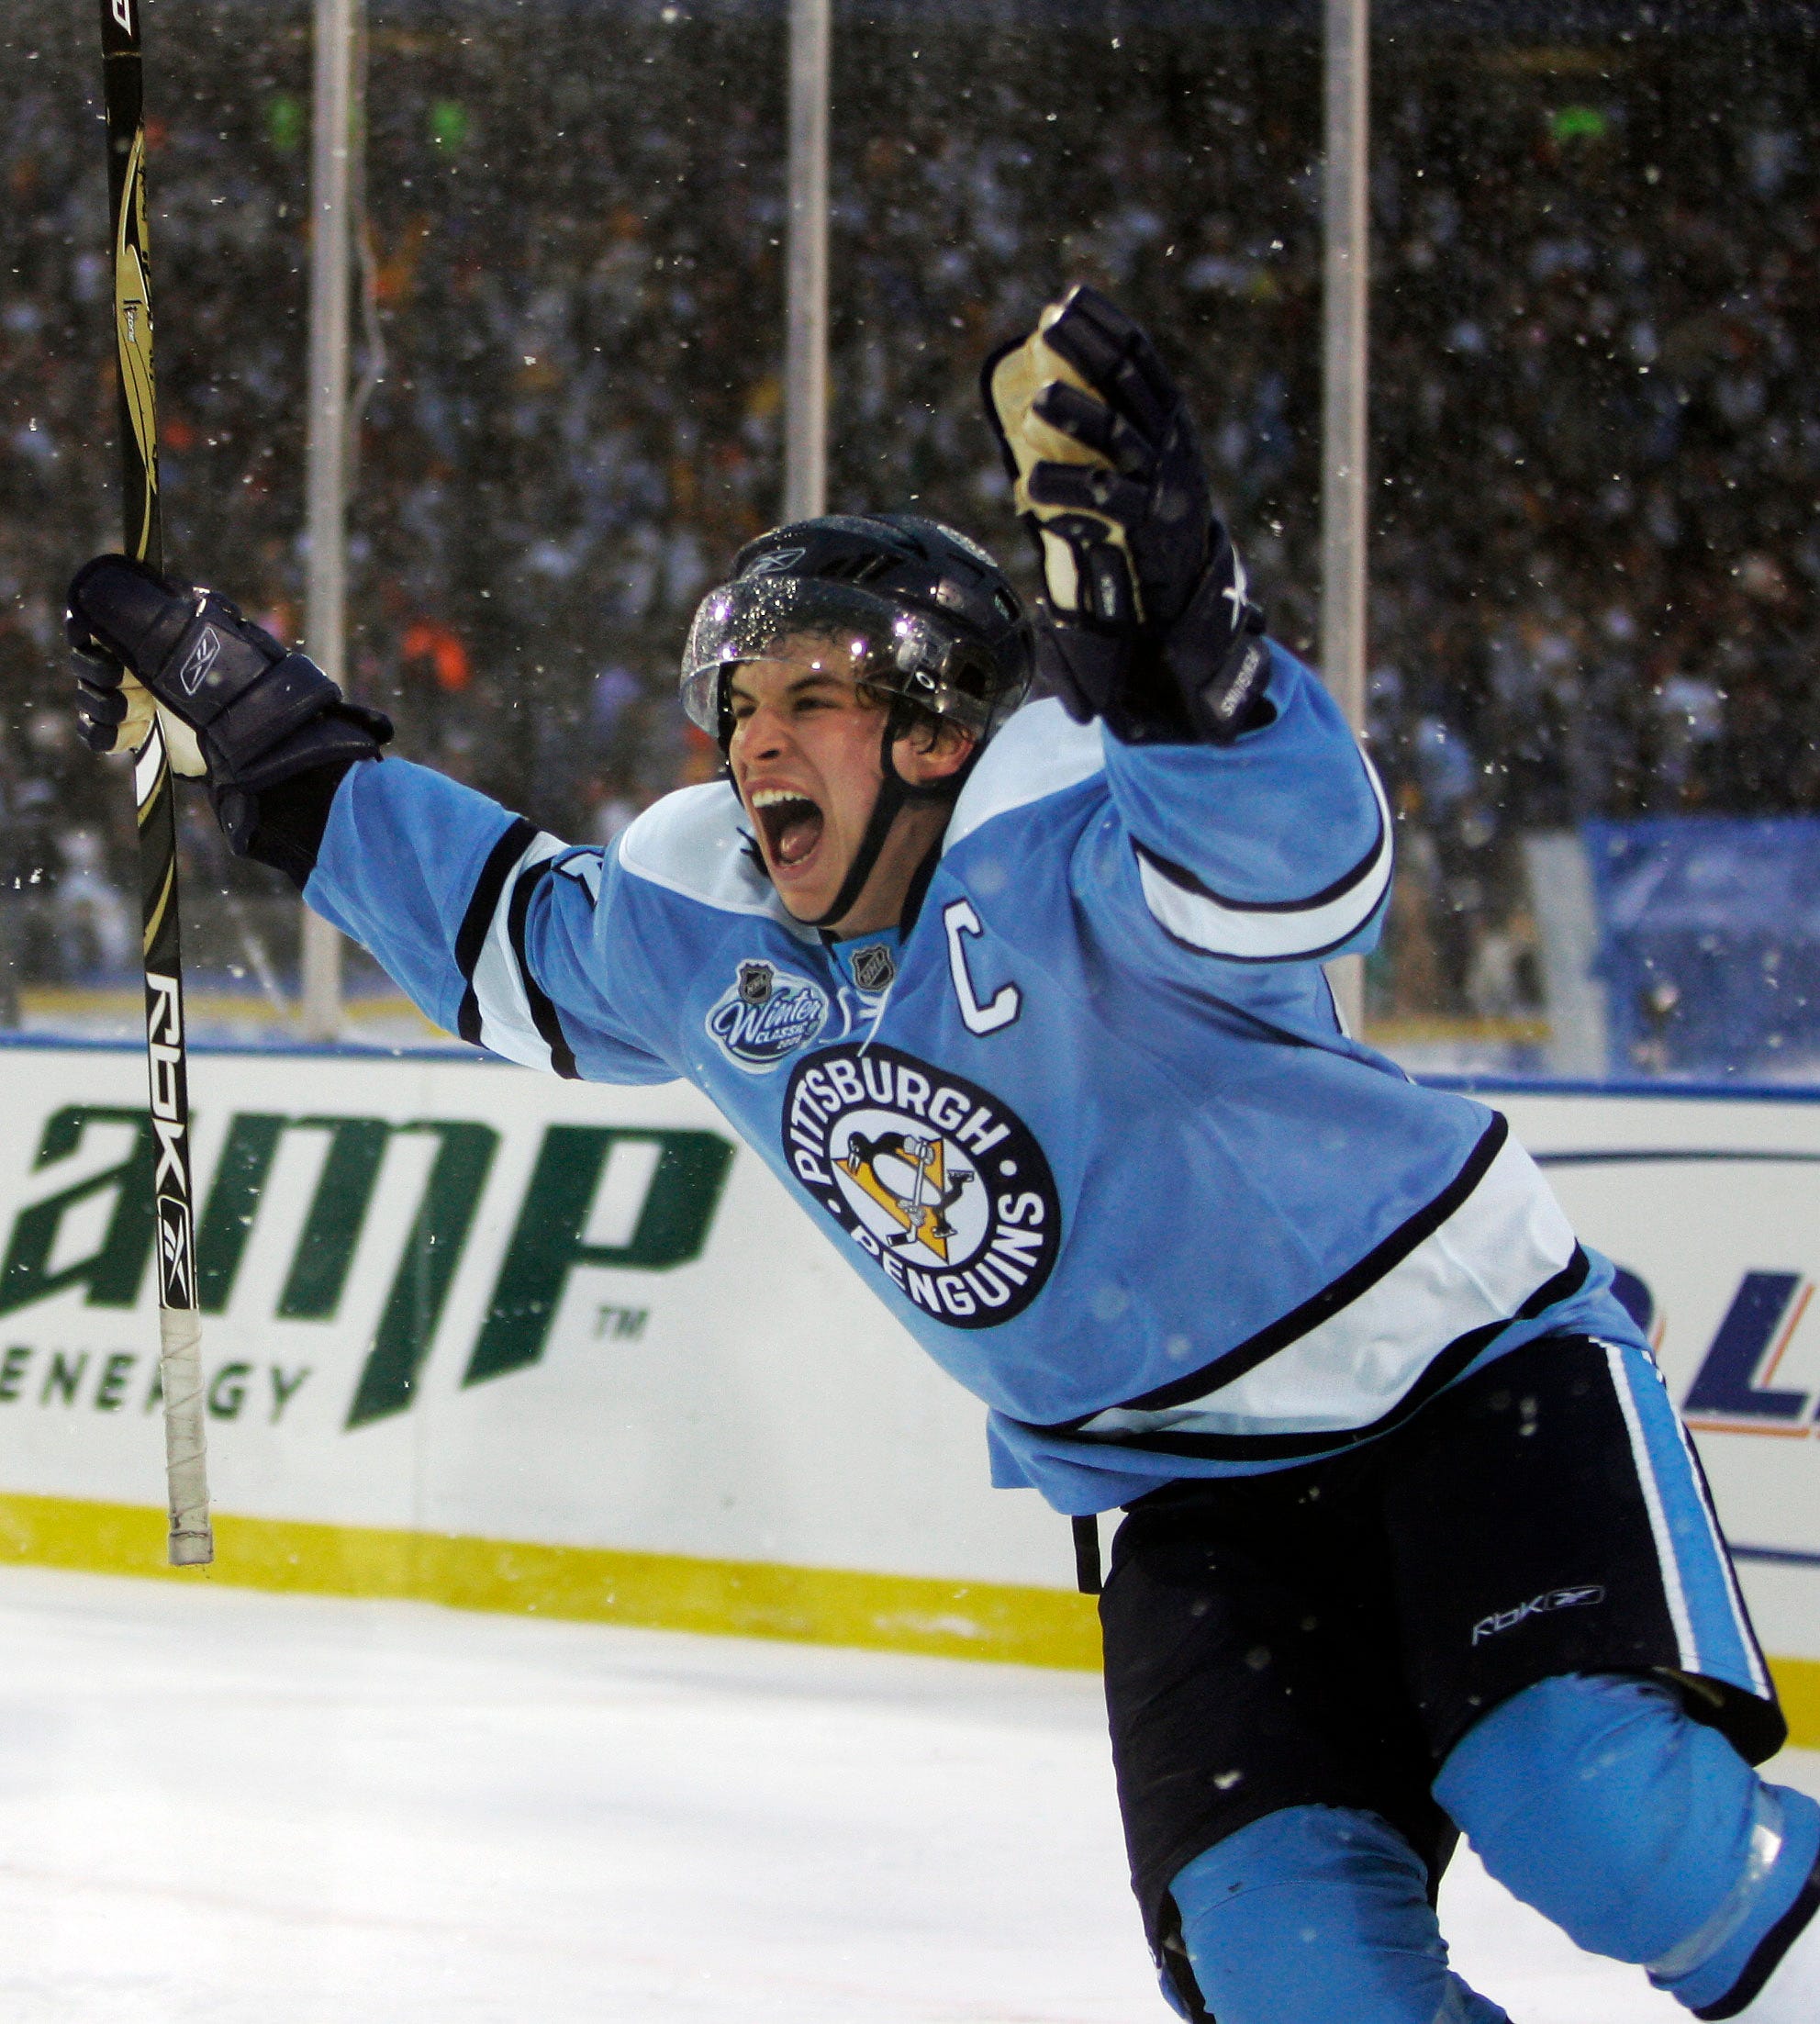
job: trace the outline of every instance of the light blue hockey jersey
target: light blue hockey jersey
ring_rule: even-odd
[[[1319,680],[1273,647],[1270,722],[1226,746],[1129,746],[1045,700],[1024,707],[985,751],[960,795],[935,868],[905,930],[835,945],[789,919],[753,856],[739,800],[724,782],[680,790],[655,803],[608,850],[569,848],[465,787],[397,759],[353,766],[337,793],[307,900],[369,949],[433,1021],[514,1061],[593,1080],[690,1080],[708,1094],[928,1352],[989,1407],[995,1482],[1034,1485],[1062,1512],[1104,1510],[1176,1476],[1253,1472],[1329,1453],[1393,1426],[1468,1370],[1543,1332],[1580,1329],[1639,1340],[1610,1291],[1611,1268],[1580,1248],[1545,1180],[1493,1111],[1422,1086],[1340,1030],[1320,959],[1371,945],[1390,883],[1391,822],[1376,778]]]

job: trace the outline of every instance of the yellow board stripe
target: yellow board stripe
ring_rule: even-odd
[[[1820,1661],[1803,1659],[1774,1658],[1769,1661],[1790,1730],[1790,1742],[1796,1747],[1820,1750]]]
[[[215,1514],[218,1558],[211,1570],[173,1570],[165,1563],[165,1514],[154,1507],[0,1493],[0,1564],[27,1564],[296,1593],[417,1600],[463,1608],[714,1634],[759,1637],[1076,1670],[1098,1669],[1100,1627],[1089,1598],[1045,1589],[330,1525]],[[1795,1746],[1820,1750],[1820,1660],[1776,1658],[1770,1661]]]
[[[716,1634],[751,1636],[1072,1669],[1097,1669],[1100,1660],[1099,1626],[1091,1600],[1070,1593],[1014,1586],[300,1522],[216,1513],[217,1560],[206,1573],[165,1565],[165,1515],[148,1507],[17,1494],[0,1494],[0,1562],[193,1581],[198,1578],[270,1591],[412,1599],[460,1607]]]

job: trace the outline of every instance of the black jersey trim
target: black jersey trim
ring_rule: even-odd
[[[1757,1998],[1795,1941],[1820,1910],[1820,1860],[1815,1862],[1794,1902],[1756,1948],[1737,1983],[1716,2003],[1692,2010],[1692,2015],[1699,2019],[1727,2019],[1737,2016]]]
[[[943,840],[938,836],[911,877],[899,916],[899,944],[908,940],[917,923],[930,886],[940,866],[943,849]]]
[[[1373,843],[1362,859],[1333,883],[1309,896],[1289,900],[1260,901],[1242,900],[1223,893],[1204,882],[1196,874],[1167,858],[1135,838],[1132,839],[1133,853],[1172,884],[1193,896],[1211,900],[1225,911],[1256,914],[1290,914],[1308,911],[1339,900],[1365,880],[1379,866],[1388,842],[1381,810]]]
[[[554,1004],[534,978],[525,945],[525,928],[530,904],[538,887],[553,868],[553,860],[545,859],[521,875],[515,883],[508,909],[508,930],[511,948],[533,1025],[550,1049],[552,1068],[556,1075],[566,1079],[580,1079],[576,1060],[564,1034]]]
[[[1450,1219],[1475,1190],[1509,1138],[1508,1121],[1496,1112],[1460,1169],[1445,1189],[1353,1266],[1308,1300],[1258,1333],[1197,1370],[1149,1392],[1040,1429],[1050,1434],[1076,1434],[1103,1410],[1152,1411],[1186,1404],[1243,1376],[1359,1298]],[[1112,1436],[1129,1442],[1145,1437]]]
[[[537,834],[534,825],[520,816],[514,821],[492,848],[476,882],[454,943],[453,956],[465,986],[458,1012],[457,1030],[460,1037],[473,1045],[483,1045],[481,1012],[471,979],[493,923],[507,877]]]
[[[1578,1245],[1570,1262],[1536,1290],[1510,1318],[1483,1325],[1454,1339],[1438,1353],[1396,1405],[1374,1422],[1359,1427],[1252,1435],[1224,1435],[1174,1431],[1143,1434],[1083,1435],[1079,1438],[1108,1447],[1134,1448],[1199,1459],[1293,1460],[1345,1451],[1395,1430],[1462,1374],[1503,1330],[1518,1321],[1533,1319],[1553,1305],[1572,1296],[1584,1283],[1591,1266],[1587,1255]],[[1034,1432],[1053,1434],[1060,1429],[1033,1427]]]

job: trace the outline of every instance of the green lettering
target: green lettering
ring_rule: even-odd
[[[128,1378],[138,1359],[134,1353],[116,1352],[106,1358],[94,1402],[95,1410],[109,1412],[117,1411],[124,1402],[124,1392]]]
[[[269,1368],[273,1394],[272,1424],[277,1424],[289,1402],[311,1372],[311,1367],[301,1367],[289,1374],[274,1365]]]
[[[54,1392],[67,1404],[73,1404],[78,1388],[86,1368],[89,1353],[84,1352],[71,1359],[62,1351],[53,1352],[51,1364],[40,1392],[40,1404],[50,1403]]]
[[[245,1113],[233,1117],[197,1226],[198,1304],[205,1313],[220,1314],[227,1310],[285,1122],[281,1115]]]
[[[7,1348],[0,1361],[0,1403],[12,1403],[17,1399],[28,1365],[35,1352],[28,1346],[12,1346]]]
[[[327,1130],[330,1141],[294,1256],[275,1306],[285,1320],[331,1321],[340,1308],[363,1236],[388,1141],[396,1127],[381,1118],[243,1113],[232,1120],[198,1233],[199,1273],[204,1308],[218,1314],[227,1309],[284,1132],[297,1129]],[[473,1123],[419,1120],[396,1130],[435,1135],[438,1146],[421,1201],[375,1331],[347,1422],[354,1427],[408,1407],[429,1351],[497,1150],[497,1132]],[[286,1384],[274,1370],[274,1423],[307,1371]]]
[[[251,1376],[253,1366],[243,1362],[231,1362],[221,1367],[209,1385],[207,1395],[207,1409],[212,1417],[232,1421],[239,1416],[246,1398],[246,1380]]]
[[[518,1222],[463,1381],[467,1386],[539,1361],[571,1271],[581,1265],[666,1269],[697,1258],[703,1248],[735,1150],[720,1135],[698,1130],[671,1131],[553,1125],[546,1132]],[[584,1242],[591,1209],[612,1148],[620,1143],[657,1144],[660,1156],[628,1242],[616,1245]]]
[[[286,1319],[329,1320],[338,1311],[366,1219],[391,1127],[380,1118],[323,1117],[300,1119],[301,1125],[329,1130],[332,1137],[293,1263],[279,1299],[277,1314]]]
[[[88,1305],[129,1308],[136,1304],[153,1238],[153,1140],[149,1114],[143,1110],[73,1104],[57,1112],[47,1122],[34,1166],[39,1169],[75,1155],[92,1124],[125,1124],[134,1128],[132,1148],[121,1162],[28,1206],[17,1218],[0,1279],[0,1315],[75,1286],[84,1286]],[[111,1190],[114,1199],[112,1213],[97,1247],[89,1256],[53,1271],[50,1267],[64,1216],[78,1204]]]
[[[391,1126],[376,1118],[315,1116],[295,1119],[274,1113],[240,1113],[233,1118],[198,1226],[198,1273],[201,1306],[208,1313],[226,1312],[282,1138],[286,1129],[325,1129],[331,1136],[276,1312],[285,1319],[330,1320],[336,1314],[357,1250]]]
[[[435,1134],[440,1143],[421,1201],[345,1424],[351,1429],[408,1408],[430,1345],[497,1150],[498,1133],[479,1124],[424,1120],[401,1128],[406,1132]]]

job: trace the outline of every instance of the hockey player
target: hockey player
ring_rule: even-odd
[[[697,614],[683,664],[683,704],[727,754],[728,778],[661,800],[609,848],[571,848],[452,780],[379,753],[390,729],[218,598],[99,557],[71,586],[84,728],[98,749],[132,741],[151,695],[180,722],[233,848],[284,869],[442,1025],[519,1063],[603,1080],[688,1079],[708,1093],[929,1352],[988,1404],[993,1475],[1076,1515],[1125,1506],[1101,1606],[1111,1734],[1135,1889],[1167,1996],[1184,2015],[1237,2024],[1488,2024],[1504,2014],[1451,1974],[1432,1906],[1457,1832],[1510,1888],[1592,1950],[1636,1963],[1698,2016],[1796,2024],[1820,2019],[1820,1806],[1753,1772],[1786,1733],[1695,1464],[1647,1347],[1499,1114],[1421,1086],[1343,1031],[1320,964],[1374,939],[1390,878],[1391,826],[1375,777],[1319,682],[1264,633],[1174,386],[1143,332],[1083,289],[988,368],[988,397],[1048,589],[1033,628],[991,559],[961,537],[911,516],[826,517],[752,542]],[[1033,648],[1055,694],[1025,703]]]

